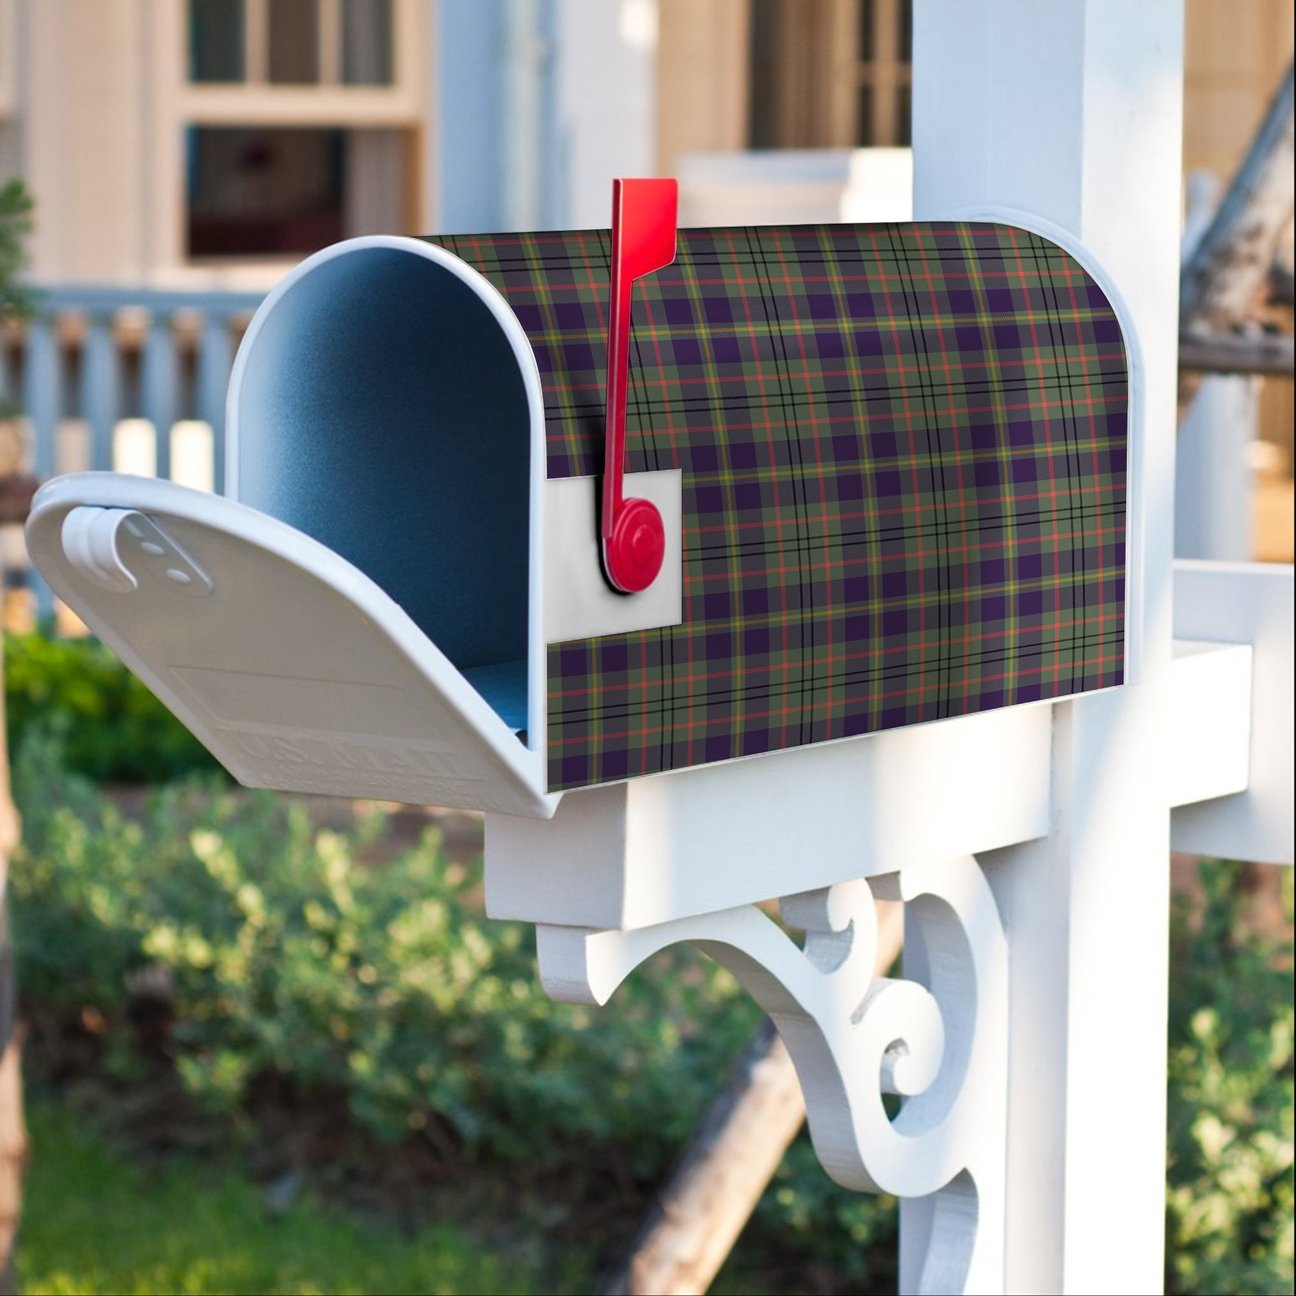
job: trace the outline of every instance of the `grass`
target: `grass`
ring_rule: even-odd
[[[415,1235],[334,1214],[304,1196],[279,1215],[268,1211],[263,1191],[231,1167],[184,1160],[154,1166],[126,1156],[102,1133],[46,1102],[35,1102],[27,1112],[33,1153],[26,1186],[18,1255],[21,1286],[28,1295],[87,1296],[92,1293],[288,1293],[310,1296],[347,1292],[420,1293],[501,1293],[535,1291],[534,1273],[521,1261],[512,1264],[458,1226],[433,1222]]]

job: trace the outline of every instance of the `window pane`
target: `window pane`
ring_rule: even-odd
[[[194,82],[237,82],[244,80],[244,0],[189,0],[189,20],[190,80]]]
[[[311,129],[191,128],[188,134],[188,253],[193,257],[280,255],[308,253],[345,237],[345,133],[341,130]]]
[[[911,87],[907,84],[902,84],[896,88],[895,138],[894,142],[895,146],[906,147],[911,144]]]
[[[874,113],[873,88],[871,84],[862,84],[858,90],[856,129],[856,143],[863,146],[871,146],[878,142],[874,136]]]
[[[355,85],[388,85],[393,81],[393,17],[391,0],[343,0],[342,52],[343,56],[343,83]]]
[[[874,42],[875,16],[873,0],[859,0],[858,9],[858,57],[861,62],[872,62],[874,58]]]
[[[912,61],[912,38],[913,0],[900,0],[900,10],[897,39],[899,44],[896,53],[897,59],[904,64]]]
[[[757,149],[774,148],[777,144],[775,110],[777,63],[777,0],[752,0],[750,13],[748,146]]]
[[[319,0],[269,0],[269,81],[278,84],[312,84],[319,82]]]

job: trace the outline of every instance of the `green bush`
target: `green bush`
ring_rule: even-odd
[[[205,749],[106,646],[91,638],[53,638],[38,634],[4,634],[4,678],[9,750],[18,752],[32,726],[55,727],[62,736],[67,766],[91,779],[124,783],[157,783],[194,771],[216,771],[221,769]]]
[[[149,1064],[129,1026],[138,996],[165,994],[172,1023],[163,1050],[192,1095],[212,1111],[246,1123],[245,1099],[257,1080],[273,1075],[301,1098],[342,1094],[360,1128],[391,1144],[440,1122],[471,1161],[581,1179],[614,1166],[646,1189],[669,1168],[759,1021],[759,1012],[728,973],[692,950],[666,951],[629,979],[606,1011],[553,1003],[538,986],[530,927],[481,918],[478,868],[450,863],[440,854],[436,832],[377,868],[363,862],[384,827],[377,817],[345,834],[316,830],[301,803],[199,780],[158,788],[136,818],[127,817],[86,780],[66,772],[57,740],[35,729],[16,757],[13,783],[24,818],[23,844],[11,870],[21,992],[30,1006],[69,1024],[97,1020],[107,1045],[100,1063],[122,1082],[138,1078]],[[885,1243],[894,1233],[894,1204],[835,1188],[804,1145],[796,1148],[762,1203],[760,1232],[742,1247],[738,1284],[809,1253],[851,1283],[894,1268],[889,1247],[863,1253],[861,1241]]]
[[[1167,1290],[1186,1293],[1284,1293],[1293,1290],[1293,975],[1291,939],[1280,943],[1257,932],[1236,866],[1212,860],[1201,865],[1202,898],[1196,903],[1181,897],[1173,927],[1169,1070],[1169,1182],[1167,1200]],[[1283,877],[1287,920],[1292,918],[1292,874]]]
[[[15,764],[15,789],[24,817],[24,843],[11,871],[22,991],[30,1003],[70,1023],[94,1014],[106,1024],[103,1064],[125,1078],[152,1064],[127,1022],[141,992],[166,996],[170,1025],[162,1056],[200,1102],[247,1122],[245,1100],[258,1078],[275,1077],[298,1095],[343,1095],[358,1125],[391,1144],[434,1125],[448,1130],[467,1159],[551,1174],[616,1164],[645,1186],[666,1171],[759,1018],[729,975],[692,952],[669,952],[633,977],[604,1012],[551,1003],[538,986],[529,928],[481,918],[478,869],[447,862],[433,833],[379,868],[364,863],[384,825],[376,819],[344,834],[316,830],[300,803],[239,791],[211,779],[159,789],[136,820],[64,768],[56,740],[30,731]],[[1175,914],[1171,992],[1168,1286],[1182,1293],[1287,1291],[1292,1276],[1292,950],[1256,936],[1228,865],[1204,867],[1205,898]],[[787,1272],[791,1255],[812,1266],[825,1290],[866,1292],[894,1279],[894,1203],[832,1186],[802,1140],[784,1162],[721,1285],[746,1290],[755,1276]]]
[[[376,820],[348,835],[316,830],[300,803],[208,784],[171,786],[155,793],[137,822],[61,767],[56,744],[36,737],[15,762],[15,791],[24,812],[24,844],[11,874],[23,995],[70,1022],[93,1010],[116,1038],[139,986],[164,987],[173,1021],[168,1047],[188,1089],[205,1103],[236,1114],[256,1077],[281,1076],[302,1092],[341,1091],[358,1123],[390,1142],[437,1119],[447,1122],[467,1150],[537,1165],[578,1140],[616,1147],[636,1170],[649,1174],[683,1137],[755,1023],[757,1014],[727,972],[687,952],[665,955],[673,974],[634,977],[613,1013],[553,1003],[538,986],[530,927],[485,921],[480,912],[478,870],[445,861],[434,832],[378,869],[359,861],[381,826]]]

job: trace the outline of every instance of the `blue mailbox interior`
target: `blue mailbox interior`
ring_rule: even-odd
[[[295,281],[265,313],[247,348],[237,400],[238,454],[236,493],[240,501],[284,521],[329,547],[365,573],[397,603],[516,731],[526,728],[526,665],[528,649],[530,414],[520,363],[500,324],[473,285],[418,252],[385,246],[358,246],[319,262]]]

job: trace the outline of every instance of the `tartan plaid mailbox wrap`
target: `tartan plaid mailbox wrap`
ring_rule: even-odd
[[[551,790],[579,787],[1117,685],[1124,672],[1128,372],[1120,327],[1104,292],[1068,253],[1038,235],[1002,225],[963,223],[681,230],[676,262],[635,285],[627,431],[629,471],[683,470],[683,623],[673,627],[558,644],[548,648],[548,759]],[[499,288],[531,340],[544,388],[549,478],[602,473],[610,236],[607,230],[436,238]]]

